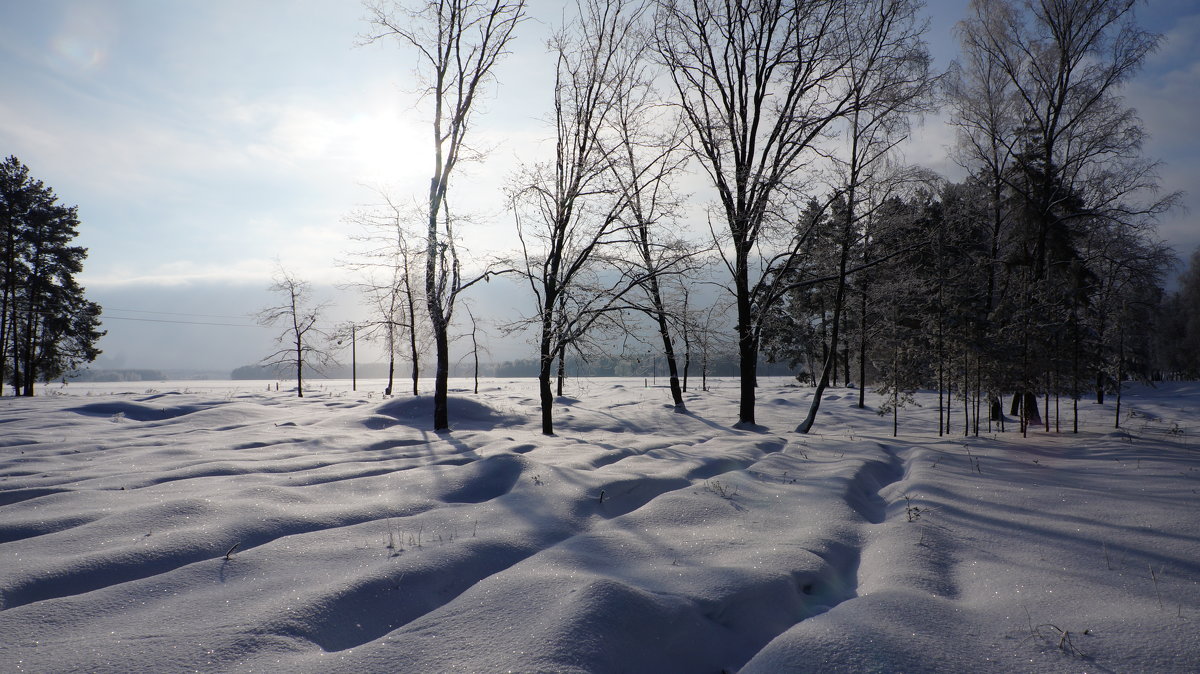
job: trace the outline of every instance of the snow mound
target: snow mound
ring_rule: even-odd
[[[463,396],[451,395],[447,399],[448,412],[452,427],[484,429],[490,429],[507,424],[520,423],[516,417],[498,410],[477,399]],[[424,395],[415,397],[394,399],[378,405],[374,411],[376,415],[390,418],[399,423],[416,426],[427,426],[431,424],[434,411],[433,396]]]
[[[212,406],[212,404],[181,405],[166,407],[161,407],[129,401],[113,401],[111,402],[99,402],[66,409],[66,411],[89,416],[109,417],[118,420],[124,419],[142,422],[168,420],[194,413]]]

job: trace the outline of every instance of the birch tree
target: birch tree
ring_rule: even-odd
[[[434,430],[448,430],[449,333],[457,298],[466,288],[489,276],[488,272],[469,281],[463,278],[454,222],[449,209],[450,184],[459,162],[479,158],[467,142],[477,101],[494,79],[495,66],[507,52],[508,46],[525,13],[524,0],[431,0],[410,11],[384,2],[368,5],[373,33],[367,37],[368,42],[393,37],[417,50],[426,87],[425,96],[432,106],[432,135],[433,163],[425,215],[425,299],[435,345]]]

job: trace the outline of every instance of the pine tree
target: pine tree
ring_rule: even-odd
[[[1180,277],[1178,290],[1163,299],[1158,310],[1158,321],[1162,327],[1157,336],[1158,365],[1163,371],[1163,376],[1172,379],[1192,379],[1200,377],[1200,247],[1190,255],[1189,264]]]
[[[29,170],[13,155],[0,165],[0,263],[2,270],[0,289],[0,382],[7,381],[18,395],[33,396],[35,381],[48,382],[96,358],[100,352],[95,345],[104,332],[99,329],[100,306],[84,298],[84,290],[74,278],[82,270],[87,248],[70,245],[78,233],[77,207],[60,205],[54,191],[29,175]]]

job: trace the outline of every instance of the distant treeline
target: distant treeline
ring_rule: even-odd
[[[232,371],[230,378],[236,380],[295,379],[295,369],[286,365],[270,365],[254,364],[238,367]],[[333,364],[318,369],[306,369],[306,378],[323,379],[349,379],[356,373],[350,364]],[[369,379],[382,379],[388,376],[386,363],[359,363],[356,369],[358,378]],[[398,379],[409,377],[408,367],[398,367],[393,375]]]
[[[642,357],[598,356],[584,360],[577,357],[567,359],[566,375],[570,376],[611,377],[668,377],[668,370],[664,359],[661,355],[656,358]],[[480,377],[536,377],[538,373],[538,362],[535,358],[506,361],[501,363],[480,363],[479,372]],[[255,364],[239,367],[232,371],[230,378],[235,380],[284,379],[295,376],[289,368]],[[710,359],[707,365],[707,375],[713,377],[738,376],[738,366],[735,354],[729,354]],[[311,378],[346,379],[352,378],[352,367],[347,364],[336,364],[312,372]],[[356,377],[364,379],[382,379],[388,376],[386,363],[358,363]],[[761,362],[758,371],[761,376],[788,376],[796,374],[795,369],[781,363]],[[467,361],[452,366],[450,375],[454,377],[471,377],[474,373],[474,363]],[[397,365],[394,377],[398,380],[407,380],[411,375],[406,363]],[[701,378],[702,363],[694,359],[689,366],[689,377]],[[432,371],[422,367],[421,377],[432,376]],[[678,367],[684,367],[681,359]]]
[[[634,357],[602,356],[590,358],[585,361],[578,358],[568,358],[566,372],[568,376],[625,377],[669,377],[665,359],[659,354],[657,357]],[[493,366],[493,377],[536,377],[538,373],[538,359],[523,359],[504,362]],[[707,364],[707,377],[738,376],[738,365],[735,354],[727,354],[709,360]],[[797,373],[794,369],[782,363],[769,363],[759,362],[758,373],[764,376],[789,376]],[[702,376],[702,363],[692,359],[688,368],[688,376],[698,378]],[[680,376],[683,376],[684,360],[679,358]],[[469,376],[468,372],[455,376]]]
[[[148,381],[163,381],[168,379],[162,371],[151,369],[88,369],[67,373],[66,380],[76,382],[125,382]]]

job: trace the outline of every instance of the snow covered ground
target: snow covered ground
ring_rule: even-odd
[[[557,437],[539,435],[535,381],[488,380],[477,396],[455,380],[450,434],[431,434],[429,398],[381,400],[379,382],[317,382],[303,400],[258,381],[70,385],[33,399],[0,398],[0,672],[264,671],[361,672],[758,672],[843,671],[1197,672],[1200,660],[1200,383],[1131,388],[1123,402],[1123,430],[1113,430],[1113,405],[1081,404],[1081,433],[999,433],[937,437],[933,396],[902,415],[900,438],[891,438],[891,419],[853,407],[854,390],[829,390],[813,435],[794,434],[813,391],[786,380],[764,380],[758,396],[759,429],[734,430],[737,388],[731,380],[686,396],[690,414],[673,413],[666,390],[635,380],[578,380],[556,404]]]

